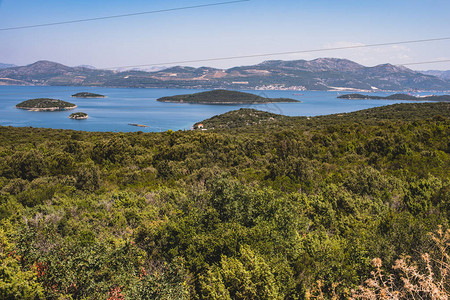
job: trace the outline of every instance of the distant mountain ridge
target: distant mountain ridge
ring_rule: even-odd
[[[435,76],[445,80],[450,80],[450,70],[443,71],[441,70],[430,70],[426,71],[419,71],[424,74],[429,75]]]
[[[396,66],[389,64],[384,64],[372,67],[367,67],[346,59],[330,58],[320,58],[311,61],[303,60],[286,61],[278,60],[266,61],[256,65],[235,67],[228,69],[221,69],[206,67],[197,68],[182,66],[177,66],[150,72],[139,70],[118,71],[87,68],[82,66],[78,67],[69,67],[58,63],[47,61],[41,61],[25,66],[0,69],[0,84],[30,85],[87,86],[145,88],[175,88],[226,89],[323,90],[409,90],[413,89],[426,90],[450,90],[450,80],[445,79],[415,71],[402,66]]]
[[[0,69],[15,67],[17,66],[13,64],[10,64],[0,63]]]

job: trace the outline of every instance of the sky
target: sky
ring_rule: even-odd
[[[244,2],[127,17],[16,30],[1,30],[5,28],[159,10],[224,2],[228,0],[165,0],[79,0],[75,1],[47,0],[0,0],[0,62],[21,65],[27,65],[39,60],[50,60],[70,66],[87,65],[103,68],[149,64],[169,66],[171,62],[281,52],[436,38],[450,37],[450,0],[252,0]],[[450,59],[450,40],[423,43],[395,45],[379,47],[281,55],[240,59],[209,61],[180,64],[198,67],[203,66],[222,68],[254,64],[273,59],[291,60],[302,59],[310,60],[321,57],[346,58],[367,66],[372,66],[385,63],[400,64]],[[407,67],[418,70],[450,70],[450,62],[433,64],[413,65]]]

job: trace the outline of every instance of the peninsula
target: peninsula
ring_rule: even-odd
[[[71,96],[71,97],[80,98],[105,98],[106,96],[99,94],[87,92],[80,92]]]
[[[88,114],[87,114],[83,112],[75,112],[77,113],[73,113],[69,115],[70,120],[71,119],[80,120],[86,119],[88,118]]]
[[[268,98],[249,93],[235,91],[223,90],[214,90],[210,91],[191,94],[163,97],[156,100],[162,102],[185,103],[208,104],[254,104],[269,103],[292,102],[300,102],[300,101],[288,98]]]
[[[75,104],[57,99],[43,98],[36,98],[34,99],[30,99],[22,102],[16,105],[16,108],[29,110],[32,111],[57,111],[73,109],[77,107]]]
[[[368,99],[377,100],[407,100],[428,101],[450,101],[450,95],[434,95],[419,97],[409,95],[405,94],[395,94],[388,96],[376,96],[357,94],[345,94],[347,95],[343,95],[336,97],[341,99],[358,100],[364,100]]]

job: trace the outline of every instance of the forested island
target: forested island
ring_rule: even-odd
[[[77,113],[73,113],[69,115],[70,120],[71,119],[80,120],[86,119],[88,118],[88,114],[87,114],[83,112],[75,112]]]
[[[57,99],[45,98],[36,98],[34,99],[30,99],[22,102],[16,105],[16,108],[29,110],[32,111],[56,111],[73,109],[77,107],[75,104]]]
[[[74,94],[70,97],[83,98],[105,98],[106,96],[99,94],[87,92],[82,92]]]
[[[429,101],[450,101],[450,95],[434,95],[419,97],[406,94],[395,94],[387,96],[379,96],[365,95],[353,93],[354,94],[348,94],[339,96],[337,97],[341,99],[358,100],[372,99],[375,100],[408,100]]]
[[[237,91],[223,90],[214,90],[210,91],[191,94],[170,96],[157,99],[157,101],[164,102],[186,103],[207,104],[254,104],[267,103],[290,102],[300,102],[300,101],[288,98],[268,98],[249,93],[241,92]]]
[[[397,104],[348,113],[314,117],[289,117],[246,109],[236,111],[202,121],[203,125],[215,130],[168,131],[160,133],[132,132],[128,133],[90,132],[36,128],[0,127],[0,299],[378,299],[395,295],[407,299],[446,299],[449,290],[450,194],[449,164],[450,102]]]

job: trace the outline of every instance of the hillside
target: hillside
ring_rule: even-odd
[[[300,102],[297,100],[286,98],[268,98],[249,93],[241,92],[237,91],[221,90],[213,90],[209,91],[191,94],[162,97],[156,100],[162,102],[190,103],[203,104],[246,104],[269,103],[292,102]]]
[[[277,60],[264,62],[256,65],[235,67],[228,69],[220,69],[205,67],[196,68],[181,66],[176,66],[152,72],[132,70],[122,72],[81,67],[73,68],[47,61],[40,61],[27,66],[0,69],[0,83],[4,80],[8,84],[63,85],[80,86],[130,87],[139,88],[167,88],[230,89],[263,89],[314,90],[339,90],[343,89],[364,90],[412,90],[416,89],[425,90],[450,90],[450,81],[433,76],[414,71],[405,67],[385,64],[373,67],[366,67],[349,60],[333,58],[321,58],[309,61],[304,60],[288,61]]]
[[[450,95],[435,95],[419,97],[414,96],[406,94],[395,94],[387,96],[377,96],[357,94],[347,94],[339,96],[336,98],[343,99],[347,99],[362,100],[366,99],[381,100],[405,100],[426,101],[450,101]]]
[[[257,125],[271,123],[279,123],[279,121],[286,120],[290,117],[285,116],[262,111],[259,111],[255,109],[241,108],[241,109],[233,111],[228,112],[224,114],[214,116],[208,119],[195,123],[193,127],[200,130],[199,125],[202,124],[202,129],[223,129],[242,128],[246,126],[253,125]]]
[[[285,117],[244,108],[210,119],[218,129],[203,131],[169,131],[161,133],[108,133],[34,128],[0,127],[0,246],[2,297],[6,299],[25,298],[44,299],[228,299],[239,298],[254,299],[302,299],[323,293],[323,298],[350,298],[353,290],[370,278],[374,259],[382,261],[385,272],[398,274],[391,267],[403,256],[418,262],[416,272],[427,270],[421,254],[429,252],[429,261],[438,279],[440,262],[443,256],[430,233],[449,228],[450,103],[413,103],[380,107],[351,113],[316,117]],[[239,127],[229,129],[236,120]]]
[[[232,129],[242,131],[267,129],[276,130],[280,128],[294,128],[305,125],[318,127],[338,124],[342,122],[362,122],[373,125],[383,120],[388,121],[392,120],[405,121],[414,121],[438,117],[450,118],[450,104],[446,102],[438,103],[398,104],[396,104],[348,113],[342,113],[330,115],[311,117],[291,117],[252,109],[244,108],[219,115],[217,115],[194,124],[194,128],[198,128],[199,123],[203,125],[202,129],[220,131],[228,131]]]

